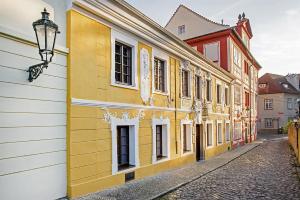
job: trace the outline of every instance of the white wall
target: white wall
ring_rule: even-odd
[[[60,198],[66,196],[66,75],[66,57],[67,53],[57,53],[53,61],[40,77],[32,83],[28,82],[28,67],[41,62],[39,56],[37,47],[33,45],[32,41],[36,41],[32,27],[32,22],[40,18],[40,13],[45,6],[55,20],[58,19],[60,29],[62,33],[58,37],[58,42],[61,46],[61,49],[65,49],[65,24],[63,23],[65,18],[65,9],[63,1],[61,1],[61,7],[56,11],[58,4],[58,0],[48,1],[49,3],[39,0],[1,0],[0,13],[0,199],[10,200],[11,199],[18,199],[43,200]]]

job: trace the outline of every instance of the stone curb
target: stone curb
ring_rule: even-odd
[[[194,181],[214,171],[215,171],[220,168],[228,164],[238,158],[250,151],[262,144],[262,142],[261,141],[257,141],[257,143],[255,143],[255,145],[248,149],[244,152],[235,156],[231,159],[220,165],[206,172],[205,173],[195,177],[194,178],[190,180],[179,184],[163,192],[159,193],[159,194],[152,197],[146,199],[151,200],[158,199],[158,198],[163,196],[171,192],[172,192],[177,189]]]

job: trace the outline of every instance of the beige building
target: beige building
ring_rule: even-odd
[[[284,76],[273,74],[267,73],[259,78],[259,85],[258,108],[258,129],[259,133],[276,133],[280,127],[282,127],[290,120],[294,119],[297,115],[298,109],[299,109],[298,102],[300,99],[300,82],[299,75],[290,75]]]

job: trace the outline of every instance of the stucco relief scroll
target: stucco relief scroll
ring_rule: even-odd
[[[140,89],[141,93],[141,97],[143,101],[145,104],[149,101],[150,95],[150,72],[149,65],[150,67],[149,53],[147,49],[143,48],[142,48],[140,52],[140,75],[141,87]]]

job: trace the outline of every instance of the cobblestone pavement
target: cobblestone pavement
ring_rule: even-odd
[[[294,160],[286,138],[281,138],[284,136],[274,136],[264,141],[264,143],[226,165],[194,181],[183,186],[161,198],[162,200],[173,199],[248,199],[282,199],[286,200],[291,199],[300,199],[300,182],[299,178],[295,172],[295,168],[293,165]]]

